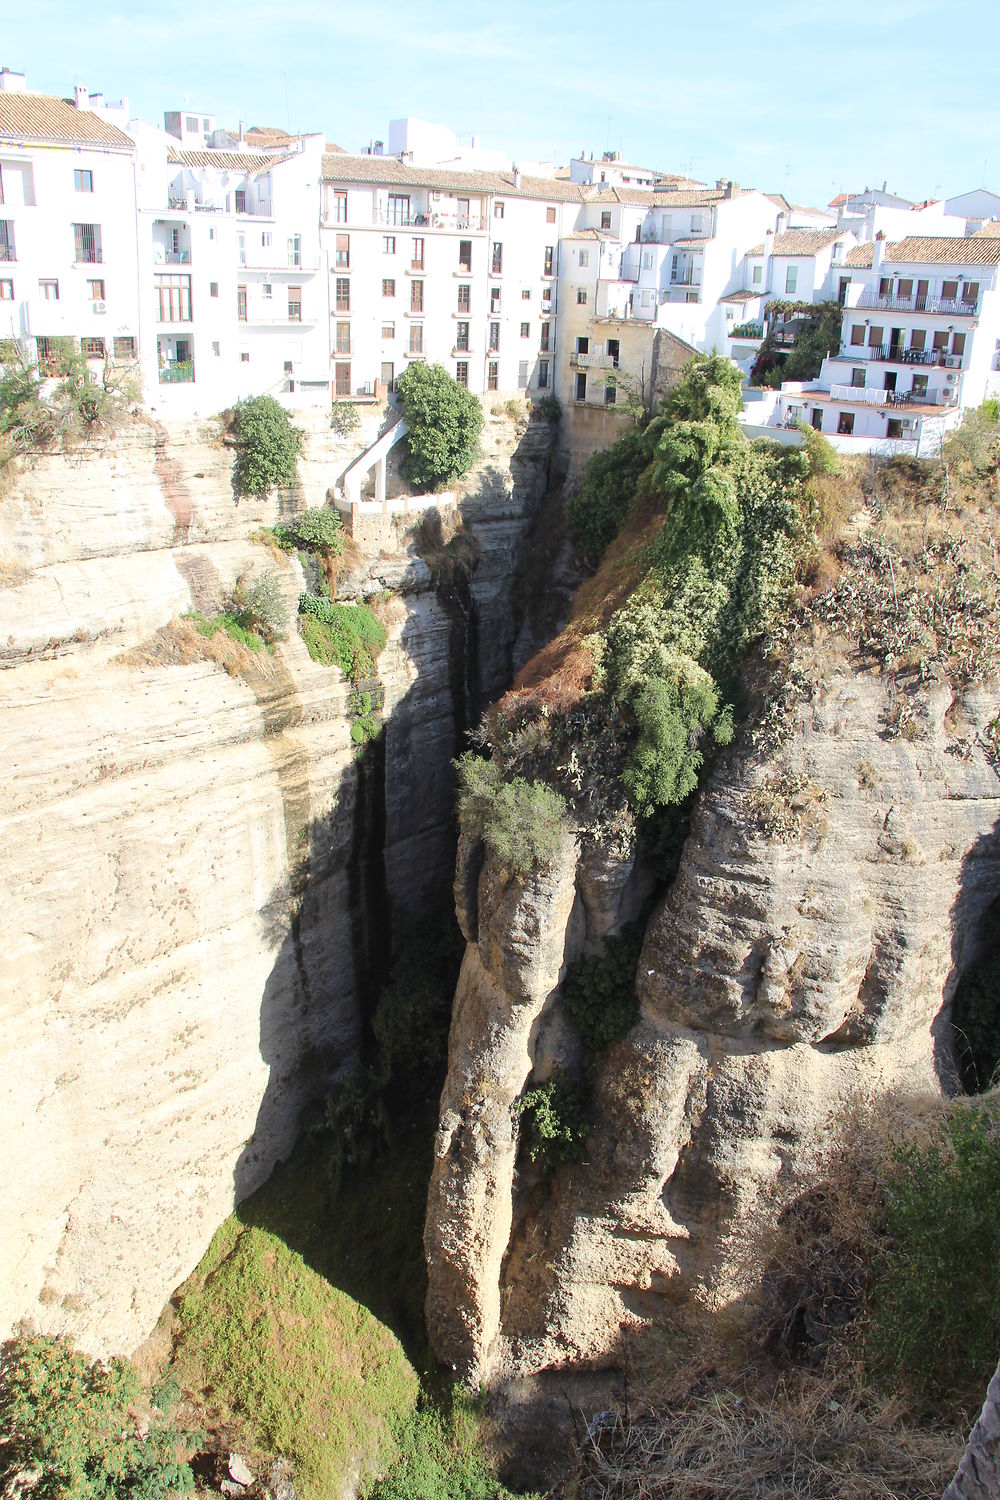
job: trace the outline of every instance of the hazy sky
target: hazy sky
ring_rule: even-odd
[[[220,124],[254,123],[321,131],[351,151],[385,135],[389,118],[408,114],[439,122],[521,157],[565,160],[582,150],[621,149],[629,160],[710,180],[726,175],[801,202],[826,203],[835,191],[883,182],[912,198],[953,194],[984,184],[1000,188],[1000,0],[970,0],[955,9],[939,0],[826,0],[715,0],[603,0],[520,0],[347,4],[339,0],[204,0],[201,5],[174,0],[90,0],[6,0],[0,22],[0,63],[28,72],[29,87],[68,96],[77,80],[113,99],[127,93],[133,113],[161,123],[163,110],[185,104],[215,113]]]

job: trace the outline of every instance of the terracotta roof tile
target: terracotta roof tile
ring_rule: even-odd
[[[117,127],[90,111],[79,110],[65,100],[40,94],[0,92],[0,138],[17,141],[105,147],[122,150],[135,150],[135,142]]]
[[[617,242],[617,236],[607,230],[600,230],[592,227],[572,231],[564,237],[568,239],[575,239],[598,240],[604,242]]]
[[[777,256],[812,256],[844,236],[844,232],[832,227],[824,229],[794,229],[775,235],[771,254]]]
[[[563,180],[521,176],[519,187],[514,188],[513,172],[468,171],[445,168],[417,167],[390,156],[331,154],[323,157],[322,177],[328,181],[418,187],[482,194],[497,194],[560,201],[583,202],[582,186]]]
[[[679,239],[672,241],[673,246],[685,249],[689,249],[700,251],[704,249],[707,243],[711,243],[712,237],[707,235]]]
[[[872,267],[874,256],[874,246],[870,241],[853,246],[847,253],[844,259],[844,267],[859,269]]]
[[[228,149],[212,149],[190,150],[171,146],[168,150],[168,163],[189,168],[214,168],[221,171],[232,171],[254,173],[268,170],[272,165],[288,160],[297,153],[278,155]]]
[[[995,238],[1000,237],[1000,220],[991,220],[982,224],[980,228],[973,233],[972,238]]]
[[[932,237],[912,236],[886,246],[885,259],[895,262],[941,264],[1000,265],[1000,238],[990,236],[982,237]]]
[[[725,294],[718,299],[722,303],[744,303],[754,298],[757,298],[763,295],[763,288],[750,289],[744,288],[743,289]]]

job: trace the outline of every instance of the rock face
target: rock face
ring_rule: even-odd
[[[571,850],[548,880],[579,898],[553,903],[547,883],[497,902],[488,863],[475,890],[461,859],[456,889],[470,945],[456,1004],[428,1219],[429,1327],[439,1357],[496,1390],[528,1469],[536,1474],[554,1459],[553,1422],[565,1425],[565,1393],[580,1395],[579,1372],[614,1368],[621,1332],[654,1324],[693,1294],[727,1303],[743,1284],[736,1233],[777,1179],[794,1180],[821,1148],[828,1125],[850,1095],[869,1096],[898,1087],[949,1088],[954,1080],[946,1008],[958,974],[976,954],[980,920],[1000,884],[1000,787],[986,729],[996,714],[996,697],[976,689],[959,702],[941,683],[926,690],[920,739],[884,737],[890,684],[841,669],[803,706],[782,749],[766,753],[742,746],[719,765],[700,798],[677,878],[649,922],[638,970],[639,1020],[626,1039],[606,1052],[596,1075],[586,1161],[560,1170],[537,1204],[517,1171],[508,1104],[532,1073],[575,1061],[573,1039],[559,1015],[558,969],[587,942],[627,921],[635,873],[574,869]],[[529,1001],[507,955],[519,953],[532,901],[562,925],[548,928]],[[479,1223],[488,1200],[508,1235],[484,1239]]]
[[[309,432],[297,490],[236,505],[231,488],[232,456],[213,425],[135,428],[96,451],[41,459],[0,506],[0,739],[4,772],[0,866],[7,931],[0,1015],[7,1059],[2,1086],[6,1142],[0,1179],[0,1323],[28,1317],[44,1330],[67,1330],[95,1354],[130,1350],[147,1334],[167,1296],[200,1258],[216,1225],[294,1144],[303,1107],[355,1053],[363,1009],[388,954],[391,922],[422,914],[452,876],[451,761],[465,717],[465,637],[405,534],[388,555],[362,558],[342,582],[346,597],[392,591],[389,643],[378,664],[387,720],[382,749],[360,766],[350,734],[350,686],[337,669],[313,664],[294,629],[271,657],[235,676],[153,634],[186,609],[216,610],[239,571],[275,567],[292,619],[304,578],[297,559],[275,558],[251,539],[263,525],[322,500],[351,454],[319,425]],[[545,483],[542,457],[512,477],[513,423],[497,423],[487,489],[504,491],[499,545],[513,551]],[[513,637],[508,601],[487,568],[477,613],[489,640]]]

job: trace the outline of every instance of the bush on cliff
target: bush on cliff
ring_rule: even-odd
[[[239,402],[232,411],[231,432],[236,445],[236,456],[233,480],[236,495],[260,497],[277,487],[293,483],[296,477],[298,457],[302,440],[302,433],[293,426],[286,412],[272,396],[257,396]]]
[[[643,925],[636,923],[614,936],[605,939],[603,954],[582,959],[568,971],[561,990],[563,1005],[587,1050],[596,1053],[627,1034],[638,1015],[638,1001],[635,982],[636,970],[643,939]]]
[[[172,1430],[156,1408],[140,1415],[143,1393],[136,1370],[124,1360],[91,1363],[64,1338],[22,1334],[4,1344],[0,1356],[0,1492],[53,1500],[68,1496],[76,1500],[157,1500],[170,1494],[187,1494],[195,1487],[188,1457],[191,1450],[189,1435]]]
[[[458,813],[463,833],[482,838],[505,872],[522,879],[551,866],[569,829],[565,798],[543,782],[530,782],[520,776],[506,782],[498,765],[468,752],[455,763],[459,774]]]
[[[324,665],[335,665],[356,683],[369,679],[375,674],[377,660],[387,641],[386,631],[372,611],[366,606],[334,603],[323,596],[303,593],[300,597],[299,609],[303,639],[312,658]]]
[[[576,490],[566,501],[566,521],[573,539],[588,564],[596,567],[610,542],[618,535],[628,510],[636,495],[640,476],[649,464],[654,450],[656,429],[628,432],[607,448],[594,453],[585,465]]]
[[[338,556],[342,553],[344,541],[341,519],[338,510],[327,508],[309,508],[301,515],[290,521],[279,522],[264,535],[285,552],[291,553],[299,549]]]
[[[412,363],[398,380],[397,389],[408,430],[408,457],[406,461],[406,477],[419,490],[437,490],[467,473],[476,459],[483,416],[479,400],[451,377],[442,366]]]

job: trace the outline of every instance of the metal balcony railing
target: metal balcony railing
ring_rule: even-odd
[[[933,313],[951,316],[975,316],[979,313],[980,298],[946,299],[927,295],[902,298],[895,296],[882,296],[875,290],[865,290],[856,306],[860,309],[899,312]]]
[[[192,383],[195,378],[193,361],[185,361],[163,366],[159,371],[159,383],[163,384],[182,383]]]

